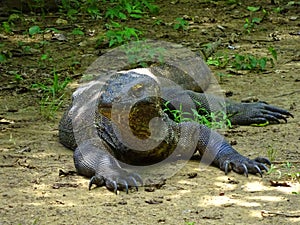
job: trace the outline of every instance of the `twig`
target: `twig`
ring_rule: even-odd
[[[0,164],[0,168],[11,167],[15,167],[15,165],[11,164]]]
[[[264,210],[262,210],[261,213],[262,217],[268,217],[280,215],[280,216],[291,217],[297,218],[300,217],[300,214],[292,214],[279,212],[275,212]]]
[[[296,93],[300,92],[300,90],[298,90],[288,93],[280,95],[274,96],[275,98],[280,97],[291,95],[295,94]]]
[[[300,161],[295,160],[293,161],[287,160],[289,161],[272,161],[272,164],[284,164],[288,162],[291,163],[296,164],[300,163]]]

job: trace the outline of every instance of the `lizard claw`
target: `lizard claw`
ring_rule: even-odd
[[[96,175],[94,175],[90,180],[89,185],[89,189],[90,191],[93,184],[94,184],[98,186],[102,186],[104,185],[110,190],[117,194],[118,189],[119,190],[124,191],[128,194],[130,188],[133,187],[138,191],[138,182],[142,187],[143,183],[143,181],[139,174],[133,173],[128,173],[127,171],[123,170],[118,172],[111,176],[105,176],[107,177]]]
[[[248,171],[247,167],[243,162],[242,166],[244,170],[244,174],[247,178],[248,176]]]
[[[130,186],[137,188],[136,189],[137,192],[138,190],[138,188],[139,184],[138,186],[137,182],[141,185],[139,186],[143,186],[143,181],[139,174],[135,173],[131,173],[129,176],[129,177],[133,183],[134,184]]]
[[[271,161],[270,163],[269,159],[262,157],[257,157],[253,160],[257,162],[262,163],[261,165],[264,165],[266,169],[264,170],[268,170],[266,166],[263,164],[271,165]]]
[[[224,168],[225,174],[226,176],[231,169],[231,166],[229,161],[227,159],[224,163]]]
[[[115,183],[119,184],[120,188],[122,188],[123,191],[124,189],[127,195],[128,193],[128,188],[129,190],[128,182],[126,180],[122,179],[118,178],[120,179],[116,179],[119,181]],[[117,195],[117,191],[118,187],[116,184],[116,189],[115,187],[114,191]]]
[[[270,165],[270,161],[269,160],[265,158],[259,157],[253,160],[251,160],[243,156],[238,154],[239,155],[233,155],[233,157],[229,157],[232,159],[228,159],[224,161],[221,165],[221,169],[225,171],[225,175],[227,175],[230,170],[232,170],[240,174],[244,174],[247,178],[249,173],[252,174],[259,174],[262,178],[263,171],[268,171],[266,164]]]
[[[262,172],[260,168],[256,165],[254,165],[254,168],[258,171],[256,172],[260,174],[260,177],[262,177]]]

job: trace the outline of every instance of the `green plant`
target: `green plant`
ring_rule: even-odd
[[[93,19],[97,19],[101,18],[100,6],[99,3],[101,1],[95,0],[88,0],[84,1],[76,0],[61,0],[59,5],[60,11],[67,15],[67,19],[68,18],[73,21],[77,20],[77,16],[80,15],[84,16],[87,14]]]
[[[72,34],[75,35],[84,35],[84,32],[79,28],[75,28],[72,30]]]
[[[158,25],[158,26],[164,23],[163,22],[161,19],[157,19],[154,21],[154,25]]]
[[[252,6],[248,6],[247,9],[249,12],[250,10],[250,18],[246,18],[245,20],[245,24],[243,26],[247,33],[251,33],[255,27],[256,25],[260,24],[263,19],[268,15],[268,12],[264,9],[263,8],[262,10],[260,6],[256,7]],[[260,11],[261,9],[262,14],[260,17],[252,15],[256,12]]]
[[[251,33],[253,30],[256,24],[258,24],[263,20],[260,18],[255,17],[251,19],[247,18],[245,20],[244,29],[248,32],[246,33]]]
[[[11,26],[9,22],[5,21],[6,22],[2,22],[2,27],[5,33],[11,33],[12,31]]]
[[[139,2],[139,4],[143,7],[145,11],[149,11],[150,13],[154,14],[159,12],[159,7],[157,5],[153,4],[155,1],[156,0],[144,0],[138,1],[140,0],[136,0],[134,1]]]
[[[66,12],[67,17],[72,20],[76,20],[77,18],[79,8],[80,10],[81,3],[77,0],[61,0],[60,10],[63,12]]]
[[[231,74],[221,72],[217,72],[216,76],[217,75],[220,79],[220,82],[224,81],[223,80],[223,79],[228,78],[232,76]]]
[[[268,169],[267,173],[268,175],[276,173],[278,174],[277,177],[277,179],[279,179],[283,176],[282,175],[281,171],[277,168],[278,167],[273,164],[271,164]]]
[[[178,123],[183,122],[193,121],[202,124],[206,125],[208,127],[215,129],[220,129],[228,127],[231,127],[231,123],[228,117],[224,111],[214,112],[209,112],[203,107],[202,107],[200,102],[195,102],[196,106],[197,109],[191,109],[191,112],[187,112],[183,111],[182,106],[180,103],[179,109],[172,109],[170,102],[166,102],[164,105],[164,112],[165,112],[172,117],[174,121]]]
[[[284,172],[282,176],[286,178],[287,179],[295,181],[300,181],[300,173],[299,169],[298,171],[292,171],[297,169],[295,167],[291,162],[287,162],[283,165],[286,171],[288,172]]]
[[[193,222],[186,222],[185,221],[186,225],[195,225],[197,223]]]
[[[229,61],[229,58],[227,54],[221,53],[219,53],[215,55],[208,58],[206,62],[207,62],[208,65],[212,65],[217,67],[220,68],[224,68],[228,65]]]
[[[86,8],[86,12],[92,17],[90,18],[97,19],[101,18],[101,14],[97,4],[98,2],[98,0],[87,0],[86,2],[85,0]]]
[[[16,82],[19,82],[23,80],[23,79],[22,75],[18,74],[19,73],[14,73],[14,78]]]
[[[30,46],[25,46],[23,47],[22,48],[22,49],[25,54],[30,52],[31,48]]]
[[[268,49],[268,50],[272,56],[272,57],[269,58],[270,61],[273,67],[275,64],[274,60],[275,61],[277,61],[278,56],[277,58],[277,52],[274,47],[270,46]]]
[[[278,175],[277,179],[280,179],[284,177],[287,179],[296,180],[300,180],[300,172],[298,171],[291,171],[294,169],[298,169],[294,167],[294,165],[290,162],[288,161],[284,163],[281,163],[281,169],[277,166],[273,164],[272,163],[269,169],[268,174],[277,173]],[[274,162],[276,158],[277,150],[271,147],[267,149],[267,157],[271,160],[269,161]]]
[[[152,47],[145,42],[146,41],[140,40],[142,41],[137,41],[131,44],[122,46],[123,49],[127,57],[128,61],[129,64],[136,68],[139,67],[149,67],[151,63],[156,62],[163,63],[164,61],[163,53],[165,49],[161,47]]]
[[[141,34],[142,36],[142,31],[132,27],[128,27],[121,24],[119,20],[127,20],[128,18],[139,19],[143,17],[147,12],[154,13],[158,11],[158,7],[152,3],[155,1],[151,0],[144,0],[140,1],[136,0],[111,0],[109,1],[103,0],[104,3],[107,3],[108,6],[103,16],[110,21],[105,25],[107,29],[104,35],[101,35],[97,42],[98,46],[107,40],[109,47],[121,45],[133,40],[135,41],[140,39]],[[112,21],[116,19],[118,21]]]
[[[252,6],[248,6],[247,9],[247,10],[251,12],[255,12],[259,11],[261,7],[260,6],[256,7]]]
[[[13,26],[13,22],[20,21],[22,21],[22,16],[21,15],[16,13],[11,13],[13,14],[10,14],[8,18],[8,22],[12,24]]]
[[[227,0],[226,2],[228,5],[239,4],[239,0]]]
[[[11,13],[13,14],[10,14],[7,20],[7,21],[2,22],[2,27],[1,25],[2,30],[6,33],[11,33],[12,31],[12,27],[13,27],[15,22],[22,21],[23,19],[21,15],[16,13]]]
[[[105,18],[115,19],[116,18],[123,20],[127,19],[127,18],[126,14],[121,11],[121,7],[113,7],[115,8],[111,8],[107,9],[106,13],[105,14]]]
[[[98,45],[102,43],[104,41],[108,41],[109,45],[109,47],[112,47],[124,44],[129,42],[130,41],[135,40],[133,41],[139,40],[140,36],[142,33],[141,31],[135,28],[125,27],[120,24],[121,23],[113,22],[113,20],[110,24],[106,24],[107,28],[109,29],[105,34],[105,35],[100,37],[97,42],[98,42]]]
[[[138,6],[140,5],[132,5],[131,3],[127,2],[125,2],[124,5],[118,5],[112,8],[109,8],[106,12],[105,17],[108,18],[113,19],[117,18],[122,20],[126,20],[129,17],[133,18],[138,19],[142,18],[144,13],[142,9]]]
[[[269,147],[267,151],[267,156],[270,160],[271,162],[274,161],[275,161],[277,152],[277,150],[271,147]]]
[[[43,95],[42,96],[40,103],[41,109],[41,114],[47,119],[53,119],[57,111],[63,103],[64,91],[70,80],[69,78],[66,78],[61,82],[58,75],[54,69],[53,74],[53,78],[48,81],[49,85],[41,83],[34,84],[33,83],[32,88],[41,91]]]
[[[155,1],[149,0],[144,0],[140,1],[136,0],[110,0],[111,6],[112,7],[108,7],[105,14],[105,18],[127,20],[125,19],[131,18],[138,19],[142,18],[144,14],[148,12],[153,13],[157,13],[158,11],[158,7],[152,3]],[[116,2],[119,4],[114,4]]]
[[[175,19],[176,21],[173,26],[174,29],[177,30],[182,30],[184,31],[188,29],[188,25],[189,25],[188,21],[187,21],[184,19],[180,17]]]
[[[88,0],[84,1],[74,0],[61,0],[60,6],[59,7],[61,12],[65,13],[70,20],[77,20],[77,16],[79,15],[83,15],[87,14],[93,19],[97,19],[101,18],[101,14],[99,8],[99,1],[97,0]]]
[[[36,25],[31,27],[30,27],[28,31],[28,32],[30,36],[31,37],[37,34],[42,33],[42,31],[40,27]]]
[[[276,13],[280,13],[285,9],[281,7],[277,7],[272,10]]]
[[[49,67],[49,64],[52,60],[53,62],[53,59],[50,55],[48,51],[46,52],[48,53],[45,53],[41,54],[40,59],[39,57],[38,63],[40,68],[47,68],[48,65]]]
[[[278,174],[277,179],[285,179],[295,181],[300,181],[300,174],[299,170],[297,171],[292,171],[298,169],[294,167],[291,162],[287,162],[283,164],[282,163],[280,168],[271,163],[271,165],[267,174],[277,173]]]
[[[8,56],[9,57],[11,54],[9,51],[4,50],[5,45],[4,43],[0,43],[0,62],[1,64],[6,62]]]
[[[3,48],[6,46],[5,45],[4,43],[0,43],[0,64],[5,63],[7,60],[7,58],[11,58],[12,57],[12,53],[8,50]]]
[[[236,54],[234,56],[234,60],[232,61],[231,66],[239,70],[258,70],[262,71],[265,70],[266,66],[268,61],[271,62],[271,65],[274,66],[274,60],[277,60],[277,53],[275,49],[271,47],[268,49],[272,56],[273,57],[263,57],[259,58],[254,56],[255,55],[249,54],[244,55]]]
[[[0,63],[4,63],[7,59],[5,55],[6,54],[0,53]]]

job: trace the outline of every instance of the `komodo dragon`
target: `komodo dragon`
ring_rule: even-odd
[[[231,170],[241,174],[261,174],[268,169],[265,164],[271,164],[267,158],[259,157],[252,160],[240,154],[219,134],[204,125],[194,122],[174,122],[172,116],[165,111],[166,106],[176,109],[181,105],[186,109],[203,107],[209,112],[226,111],[232,124],[246,125],[266,123],[277,123],[281,120],[287,121],[286,117],[293,116],[287,111],[263,102],[247,103],[239,103],[206,93],[199,93],[206,90],[211,81],[209,69],[200,57],[178,45],[162,42],[150,42],[146,43],[152,50],[162,45],[164,51],[163,56],[167,58],[161,63],[142,69],[132,69],[121,71],[127,66],[124,59],[128,56],[128,51],[118,49],[100,57],[93,65],[88,73],[94,75],[95,79],[86,83],[74,92],[71,106],[62,117],[59,127],[59,139],[62,144],[74,151],[74,162],[78,173],[90,178],[89,190],[93,184],[100,186],[104,185],[111,191],[123,190],[128,192],[128,188],[133,187],[137,188],[139,183],[143,186],[143,178],[139,174],[143,168],[163,162],[168,162],[176,160],[180,156],[187,159],[197,152],[206,157],[208,163],[215,165],[227,173]],[[138,60],[144,60],[146,55],[141,55]],[[130,172],[131,166],[135,172]]]

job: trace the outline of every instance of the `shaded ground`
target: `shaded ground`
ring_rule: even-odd
[[[103,26],[98,22],[84,21],[86,37],[68,35],[75,25],[66,28],[65,32],[69,39],[65,42],[52,41],[46,48],[52,58],[51,63],[38,61],[42,49],[23,55],[16,43],[20,40],[30,43],[39,39],[32,39],[21,33],[29,27],[20,27],[13,35],[1,34],[1,38],[6,47],[13,55],[6,64],[0,64],[1,75],[0,104],[0,175],[1,179],[0,194],[0,224],[184,224],[189,223],[202,224],[300,224],[299,196],[300,190],[299,178],[300,166],[300,113],[299,109],[300,81],[300,40],[299,30],[300,20],[299,5],[288,6],[282,13],[276,13],[271,10],[278,7],[265,2],[263,6],[270,14],[249,34],[244,31],[243,26],[250,13],[246,9],[248,3],[229,5],[219,0],[215,4],[187,1],[169,2],[158,3],[161,10],[156,17],[165,23],[158,26],[153,25],[154,19],[150,17],[131,22],[145,31],[145,36],[184,44],[193,50],[198,51],[203,43],[215,42],[220,36],[223,44],[217,49],[228,54],[242,54],[250,53],[261,58],[268,53],[267,47],[274,46],[279,56],[274,69],[267,65],[266,72],[250,72],[221,79],[221,85],[226,93],[232,92],[232,98],[237,100],[254,97],[289,110],[296,116],[286,124],[272,125],[265,127],[238,127],[225,131],[226,138],[243,154],[252,158],[259,155],[267,156],[271,149],[276,152],[274,163],[276,169],[272,173],[261,178],[254,176],[246,177],[232,173],[227,176],[217,168],[205,167],[200,171],[197,159],[191,160],[184,169],[168,180],[163,187],[152,192],[144,191],[142,187],[139,192],[114,194],[102,187],[88,191],[88,180],[77,175],[59,176],[59,170],[74,171],[72,152],[57,142],[57,125],[64,108],[59,110],[54,120],[47,121],[41,116],[39,101],[41,94],[29,88],[31,84],[45,82],[52,77],[53,64],[62,78],[68,76],[73,78],[72,84],[68,86],[67,96],[73,91],[76,81],[87,66],[96,59],[100,49],[95,49],[95,38],[87,35],[89,28],[103,33]],[[176,18],[185,15],[193,19],[187,31],[176,31],[171,27]],[[228,73],[226,69],[211,67],[214,73]],[[270,181],[280,182],[280,186],[272,186]],[[79,62],[81,67],[72,67],[74,61]],[[197,173],[196,178],[188,178],[190,173]],[[22,80],[16,79],[15,73],[22,75]],[[49,18],[49,23],[53,26],[55,19]],[[228,45],[235,46],[236,50],[229,50]],[[286,162],[291,162],[292,166],[288,170]],[[288,2],[281,2],[280,6],[285,7]],[[251,2],[251,6],[262,5]]]

